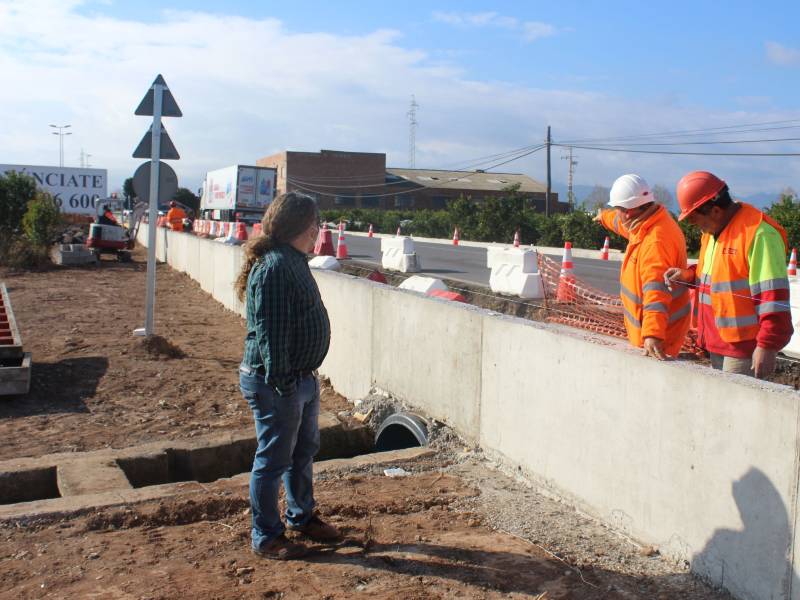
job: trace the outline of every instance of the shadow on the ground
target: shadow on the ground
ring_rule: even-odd
[[[495,590],[506,594],[517,593],[538,595],[550,588],[569,594],[562,597],[572,600],[621,600],[631,598],[634,592],[637,598],[674,598],[673,593],[682,594],[680,598],[704,600],[729,598],[724,592],[715,592],[689,575],[671,575],[660,577],[632,576],[589,566],[578,569],[552,558],[542,558],[541,553],[531,554],[463,548],[421,542],[412,544],[368,544],[366,552],[342,553],[323,550],[306,558],[309,562],[320,562],[340,565],[357,564],[373,569],[416,577],[433,577],[447,579],[484,590]],[[344,545],[361,546],[358,542],[350,543]]]
[[[69,413],[84,413],[88,412],[85,400],[95,394],[99,380],[107,372],[109,362],[106,357],[95,356],[65,359],[54,363],[33,363],[32,368],[31,388],[29,394],[22,396],[10,396],[0,399],[0,419],[48,414]]]

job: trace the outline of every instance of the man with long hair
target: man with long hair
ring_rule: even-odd
[[[253,412],[258,444],[251,473],[250,496],[252,511],[252,549],[259,556],[285,560],[305,555],[306,547],[285,538],[285,526],[278,511],[278,494],[282,477],[286,495],[285,518],[289,528],[316,541],[335,541],[341,536],[336,528],[323,522],[315,513],[312,464],[319,447],[319,384],[314,372],[322,363],[329,349],[330,327],[328,316],[305,256],[312,250],[318,233],[318,210],[313,198],[291,192],[279,196],[268,208],[262,221],[263,234],[249,241],[245,248],[245,260],[235,285],[240,300],[246,302],[247,332],[240,372],[240,390]]]

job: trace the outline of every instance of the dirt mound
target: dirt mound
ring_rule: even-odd
[[[152,527],[182,525],[204,521],[213,521],[223,519],[239,513],[249,508],[249,502],[247,498],[228,497],[224,498],[206,498],[199,501],[190,500],[183,502],[161,502],[153,512],[142,512],[132,509],[96,514],[88,518],[85,527],[85,531],[97,531],[117,529],[127,529],[135,527]]]
[[[153,335],[141,340],[141,348],[145,351],[146,355],[155,359],[165,358],[170,359],[181,359],[187,357],[184,351],[161,336],[157,335]]]

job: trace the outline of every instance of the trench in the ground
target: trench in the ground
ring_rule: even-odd
[[[257,444],[255,439],[246,438],[223,444],[176,448],[166,448],[160,451],[120,457],[115,461],[133,488],[189,481],[207,483],[250,471]],[[392,414],[381,423],[375,434],[367,427],[346,428],[342,427],[327,428],[320,431],[320,449],[314,460],[352,457],[365,454],[427,445],[427,425],[424,419],[416,415],[401,412]],[[61,497],[57,465],[0,474],[0,505],[57,498]]]

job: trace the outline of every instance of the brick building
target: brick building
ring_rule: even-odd
[[[256,165],[277,168],[277,192],[296,191],[305,193],[315,198],[321,209],[348,208],[419,209],[444,209],[449,200],[464,196],[479,202],[491,197],[502,196],[508,186],[519,186],[517,194],[530,200],[536,210],[544,212],[546,189],[543,184],[523,174],[501,173],[477,171],[451,171],[418,169],[386,168],[386,156],[382,153],[371,153],[322,150],[318,153],[286,151],[256,160]],[[568,205],[558,201],[557,193],[551,192],[550,212],[568,212]]]

